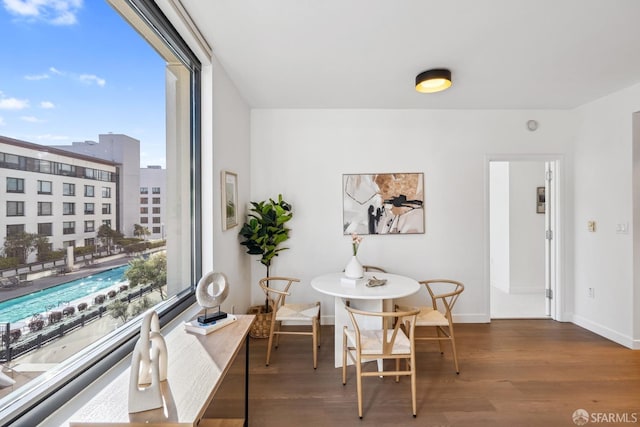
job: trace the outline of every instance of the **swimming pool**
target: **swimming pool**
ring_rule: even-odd
[[[0,323],[15,322],[28,318],[37,313],[42,313],[48,311],[53,307],[61,306],[65,303],[85,297],[104,289],[126,280],[124,274],[129,265],[124,265],[119,267],[68,282],[49,288],[16,298],[5,301],[0,303]]]

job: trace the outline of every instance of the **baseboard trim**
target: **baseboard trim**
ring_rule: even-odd
[[[581,316],[573,314],[572,322],[577,325],[612,341],[631,349],[640,350],[640,341],[632,338],[626,335],[624,335],[605,326],[595,322],[593,322]]]

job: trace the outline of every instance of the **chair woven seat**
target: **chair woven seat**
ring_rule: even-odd
[[[266,360],[266,365],[269,366],[272,347],[275,340],[275,348],[278,348],[279,338],[280,335],[308,335],[312,337],[313,355],[313,368],[317,369],[317,349],[320,345],[320,321],[321,309],[320,302],[308,303],[286,303],[286,297],[290,296],[289,289],[293,283],[298,283],[301,281],[296,278],[277,276],[279,277],[265,277],[259,281],[259,285],[265,293],[269,307],[271,312],[275,313],[271,319]],[[281,324],[284,320],[298,324],[307,324],[311,325],[311,331],[295,331],[281,330]]]
[[[320,306],[314,303],[308,304],[287,304],[279,308],[276,314],[276,321],[299,321],[303,320],[308,321],[315,317],[318,317],[320,310]]]
[[[420,311],[417,317],[416,326],[448,326],[449,323],[445,315],[443,315],[439,310],[435,310],[431,307],[423,306],[425,307],[419,307]]]
[[[383,351],[383,332],[380,330],[361,330],[360,335],[362,354],[381,354]],[[391,353],[395,355],[409,355],[411,352],[411,344],[409,339],[403,331],[399,330],[394,343]],[[347,337],[349,345],[355,346],[357,342],[356,333],[352,330],[346,330],[345,333]],[[387,331],[387,341],[391,340],[392,331]]]
[[[416,336],[415,340],[438,340],[441,354],[444,354],[442,346],[442,341],[450,341],[452,348],[452,352],[456,373],[459,374],[459,368],[455,340],[454,329],[452,315],[452,310],[460,295],[464,290],[464,285],[460,282],[448,279],[432,279],[419,282],[425,285],[431,300],[433,306],[419,307],[420,311],[417,317],[416,323],[416,327],[436,327],[436,336]],[[396,310],[406,310],[408,307],[396,305]]]

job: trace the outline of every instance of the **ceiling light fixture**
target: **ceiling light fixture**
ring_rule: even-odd
[[[425,93],[432,93],[442,91],[450,87],[452,83],[451,78],[451,71],[447,69],[431,69],[418,74],[416,77],[415,87],[418,92]]]

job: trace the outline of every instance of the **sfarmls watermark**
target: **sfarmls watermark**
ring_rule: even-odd
[[[614,423],[618,424],[623,423],[638,423],[640,417],[638,413],[634,412],[622,412],[618,413],[614,412],[594,412],[590,413],[583,409],[579,409],[573,412],[572,418],[574,423],[579,426],[585,425],[588,423]]]

